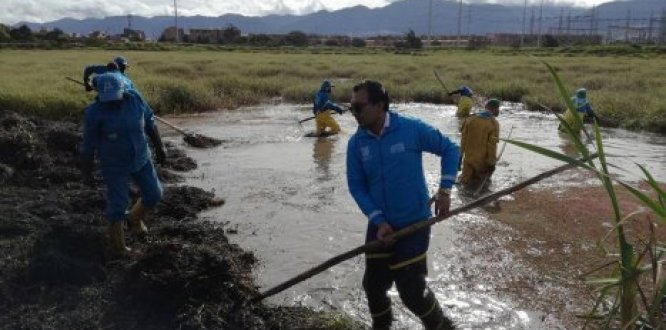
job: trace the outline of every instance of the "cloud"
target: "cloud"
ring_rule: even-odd
[[[21,21],[36,22],[47,22],[67,17],[78,19],[89,18],[102,18],[106,16],[137,15],[150,17],[154,16],[173,15],[173,0],[136,0],[116,1],[84,0],[0,0],[0,22],[7,24],[15,24]],[[362,5],[373,8],[383,6],[400,0],[339,0],[335,1],[309,0],[229,0],[222,1],[209,0],[180,0],[178,6],[179,15],[188,16],[198,15],[211,16],[218,16],[230,13],[234,13],[252,16],[261,16],[271,14],[293,14],[300,15],[322,10],[334,10],[357,5]],[[525,0],[462,0],[467,3],[472,2],[521,3]],[[601,2],[603,0],[580,0],[578,4],[584,3],[588,5]],[[536,3],[541,0],[529,0],[530,3]]]

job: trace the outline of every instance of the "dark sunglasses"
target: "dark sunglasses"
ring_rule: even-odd
[[[357,103],[352,103],[350,106],[350,110],[352,113],[353,114],[359,114],[371,103],[367,102],[359,102]]]

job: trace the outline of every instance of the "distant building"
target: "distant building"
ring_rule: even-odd
[[[89,34],[89,36],[90,38],[95,39],[100,39],[105,40],[110,38],[110,36],[108,33],[101,31],[95,31]]]
[[[223,29],[190,29],[189,32],[188,41],[195,43],[220,43],[223,39]]]
[[[161,37],[160,38],[161,41],[171,41],[169,42],[183,41],[185,36],[184,32],[182,28],[176,31],[176,27],[172,26],[166,28],[163,32]]]
[[[123,31],[122,37],[125,38],[129,39],[131,41],[144,41],[146,38],[144,31],[131,29],[126,27]]]

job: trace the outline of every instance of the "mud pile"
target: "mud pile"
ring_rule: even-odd
[[[194,187],[166,185],[164,199],[148,223],[150,233],[144,241],[128,235],[128,244],[133,250],[129,257],[117,258],[110,254],[107,239],[107,224],[103,216],[105,201],[101,179],[92,187],[82,185],[77,167],[77,146],[81,139],[77,124],[25,118],[13,113],[0,111],[0,328],[15,329],[49,328],[60,329],[87,328],[136,329],[334,329],[356,329],[361,327],[340,316],[324,314],[300,308],[273,308],[260,304],[249,304],[248,300],[258,294],[251,275],[251,269],[256,260],[252,254],[229,242],[221,226],[197,220],[197,212],[224,203],[213,194]],[[159,173],[163,181],[174,182],[180,178],[177,172],[194,168],[197,164],[172,145],[168,149],[168,160]]]

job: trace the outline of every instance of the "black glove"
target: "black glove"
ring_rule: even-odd
[[[91,83],[86,82],[85,85],[85,90],[86,92],[93,91],[93,87],[89,84]]]
[[[487,168],[489,169],[489,173],[491,176],[494,172],[496,168],[495,164],[491,165]]]
[[[82,182],[88,186],[93,186],[93,174],[94,158],[94,154],[81,154],[80,159],[80,167],[82,175]]]
[[[153,145],[155,152],[155,164],[164,164],[166,158],[166,154],[165,149],[160,136],[157,126],[154,124],[152,129],[147,131],[147,135],[148,135]]]
[[[166,152],[164,148],[162,147],[157,147],[155,148],[156,152],[155,159],[156,163],[161,165],[165,164],[166,158]]]

